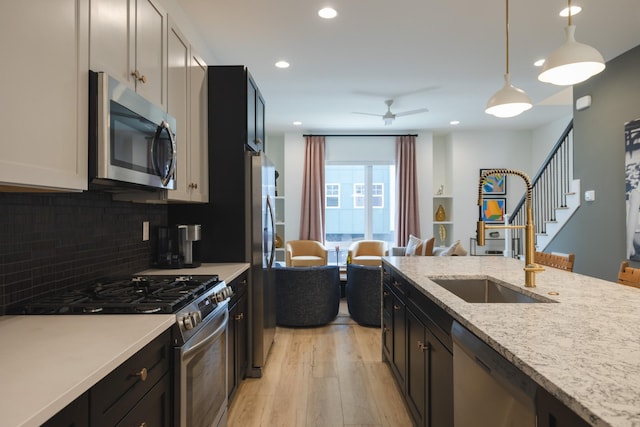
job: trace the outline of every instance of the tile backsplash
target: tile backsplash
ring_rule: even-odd
[[[154,228],[167,224],[167,207],[163,205],[151,205],[112,201],[110,193],[86,192],[68,194],[0,193],[0,314],[5,314],[7,306],[56,290],[80,286],[106,276],[129,275],[149,267],[155,238]],[[149,221],[151,226],[150,241],[142,241],[142,221]]]

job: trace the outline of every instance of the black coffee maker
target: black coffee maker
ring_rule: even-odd
[[[156,259],[153,265],[159,268],[192,268],[200,266],[198,247],[197,243],[201,237],[201,229],[199,224],[193,225],[182,225],[163,227],[158,227]]]

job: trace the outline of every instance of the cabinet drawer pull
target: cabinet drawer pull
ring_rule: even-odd
[[[384,297],[387,297],[391,294],[387,291],[384,291],[383,294]]]
[[[143,84],[147,82],[147,80],[146,76],[139,74],[141,73],[137,70],[134,70],[131,74],[135,79],[143,83]]]
[[[135,376],[139,377],[142,382],[146,381],[148,373],[147,368],[142,368],[140,371],[135,374]]]
[[[235,316],[235,320],[238,321],[242,320],[243,318],[244,320],[244,313],[240,313]]]
[[[142,422],[139,426],[140,427],[147,427],[147,423],[146,422]]]
[[[420,350],[424,352],[425,351],[429,349],[429,343],[426,343],[426,344],[421,341],[417,341],[417,345]]]
[[[394,304],[393,306],[394,310],[399,310],[402,308],[398,305]]]

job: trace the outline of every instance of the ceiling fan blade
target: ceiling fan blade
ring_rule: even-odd
[[[381,117],[384,115],[372,113],[360,112],[352,112],[352,114],[368,115],[372,116]]]
[[[420,109],[419,109],[395,113],[396,117],[404,116],[422,113],[430,111],[426,108],[422,108]]]

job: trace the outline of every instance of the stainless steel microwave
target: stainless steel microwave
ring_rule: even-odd
[[[89,180],[90,188],[134,186],[144,189],[176,189],[175,173],[177,157],[176,134],[176,120],[166,112],[112,77],[102,72],[90,71],[89,112]]]

